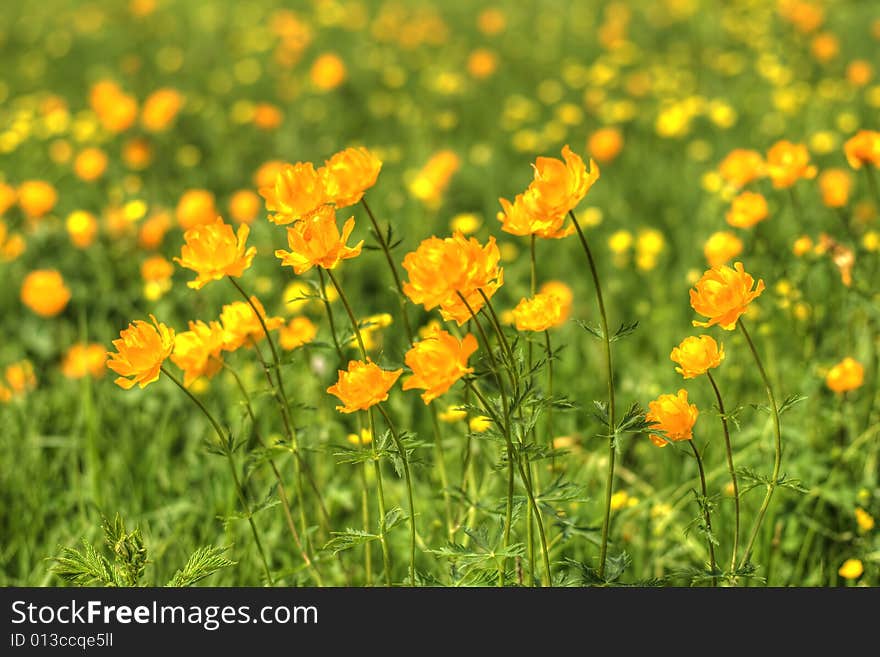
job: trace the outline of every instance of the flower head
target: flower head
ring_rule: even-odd
[[[390,389],[401,375],[402,369],[391,371],[384,370],[370,360],[366,362],[353,360],[349,362],[347,370],[338,370],[338,378],[337,383],[327,389],[327,392],[339,398],[343,405],[335,408],[344,413],[351,413],[360,410],[366,410],[376,404],[386,400]]]
[[[22,285],[20,294],[22,302],[35,313],[46,318],[56,316],[65,309],[71,297],[70,291],[65,284],[63,277],[57,270],[36,270],[29,273],[25,278]]]
[[[538,157],[534,165],[534,178],[523,196],[523,202],[528,211],[533,215],[548,217],[564,216],[579,204],[600,175],[598,166],[591,159],[589,173],[580,155],[573,153],[567,145],[562,148],[563,160],[545,157]]]
[[[129,389],[137,383],[142,389],[159,378],[161,366],[170,355],[174,347],[174,330],[157,321],[154,316],[150,314],[151,324],[140,319],[129,324],[128,328],[122,330],[119,339],[112,341],[117,353],[108,352],[107,367],[120,375],[114,382],[124,389]]]
[[[708,327],[717,324],[725,330],[733,330],[740,316],[745,313],[748,305],[764,291],[765,287],[763,280],[759,280],[753,290],[754,278],[744,271],[742,263],[736,261],[734,268],[724,265],[707,270],[690,291],[690,302],[693,309],[698,313],[708,318],[708,322],[692,321],[694,326]]]
[[[437,330],[428,337],[415,343],[405,356],[406,365],[412,370],[413,374],[404,383],[402,387],[406,390],[417,388],[426,390],[421,396],[426,404],[442,395],[464,375],[472,372],[474,368],[466,366],[468,359],[479,347],[473,334],[468,334],[461,340],[442,330]]]
[[[729,225],[740,228],[749,228],[766,219],[768,215],[768,208],[766,200],[763,195],[753,192],[743,192],[733,199],[731,208],[726,215],[726,220]]]
[[[726,264],[741,253],[743,248],[743,241],[733,233],[728,231],[720,231],[712,234],[704,244],[704,254],[710,267],[715,267]]]
[[[839,576],[848,580],[854,580],[860,578],[864,571],[863,563],[858,559],[847,559],[841,566],[838,571]]]
[[[279,334],[279,341],[282,348],[289,351],[309,343],[313,341],[317,333],[317,328],[313,322],[307,317],[301,316],[292,318],[286,325],[281,327]]]
[[[360,201],[366,191],[374,185],[376,181],[382,166],[382,162],[366,148],[348,148],[333,155],[325,164],[325,187],[328,198],[338,208],[342,208],[356,204]]]
[[[562,313],[562,305],[558,297],[551,294],[539,293],[530,298],[523,298],[517,305],[513,311],[514,322],[517,330],[541,332],[559,324]]]
[[[741,188],[762,176],[764,171],[764,162],[760,153],[756,151],[747,149],[733,149],[720,163],[718,172],[723,179],[735,188]]]
[[[560,314],[556,326],[560,326],[566,322],[570,315],[574,298],[574,294],[571,288],[566,284],[561,281],[555,280],[545,281],[539,291],[543,294],[554,296],[559,300],[560,308]]]
[[[851,357],[846,357],[830,369],[826,376],[826,384],[828,388],[837,393],[841,393],[857,389],[863,384],[864,378],[864,367],[857,361]]]
[[[719,366],[724,358],[723,346],[719,346],[715,340],[709,334],[699,336],[690,336],[686,338],[676,347],[672,351],[670,355],[671,360],[678,364],[676,371],[686,379],[694,378],[705,373],[709,370]]]
[[[245,224],[239,226],[237,234],[233,233],[233,228],[218,216],[214,223],[196,226],[187,230],[184,236],[185,243],[181,250],[181,257],[173,259],[183,267],[193,270],[198,274],[196,279],[186,284],[193,289],[200,289],[211,281],[220,280],[225,276],[240,277],[245,269],[249,268],[256,253],[256,247],[245,248],[250,228]]]
[[[87,344],[83,343],[78,343],[71,346],[66,353],[61,365],[62,374],[69,379],[79,379],[89,376],[96,378],[103,377],[106,372],[105,364],[107,359],[107,353],[103,345],[96,343]]]
[[[151,132],[160,132],[168,129],[182,107],[184,99],[180,92],[172,88],[163,88],[154,92],[146,98],[141,114],[141,122],[145,129]]]
[[[818,182],[823,201],[826,206],[832,208],[840,208],[845,207],[848,201],[852,185],[852,177],[848,171],[841,169],[829,169],[824,171],[819,175]]]
[[[214,222],[219,214],[216,208],[214,195],[209,191],[202,189],[192,189],[186,191],[181,197],[176,208],[176,217],[182,229],[187,230],[196,226]]]
[[[606,127],[593,132],[588,139],[587,144],[587,149],[593,158],[598,162],[605,163],[612,161],[617,157],[623,146],[623,136],[619,129],[612,127]]]
[[[284,164],[278,171],[271,185],[259,188],[260,195],[265,199],[266,209],[274,214],[269,215],[269,220],[278,225],[283,225],[311,217],[329,201],[326,192],[324,168],[316,170],[311,162],[300,162],[295,164]]]
[[[468,304],[475,314],[485,303],[480,290],[490,299],[503,283],[503,269],[499,266],[500,252],[493,236],[484,247],[473,237],[467,238],[457,231],[453,236],[445,239],[434,237],[423,240],[416,250],[406,255],[403,261],[403,266],[410,278],[403,286],[404,293],[415,303],[422,304],[427,311],[439,306],[444,320],[455,320],[460,326],[470,318]]]
[[[818,173],[816,167],[810,164],[810,156],[806,146],[802,144],[794,144],[786,140],[781,140],[772,146],[767,155],[767,172],[772,181],[775,188],[788,188],[794,185],[800,178],[811,179]]]
[[[220,316],[220,321],[225,331],[224,342],[224,351],[234,351],[247,341],[255,342],[266,336],[258,317],[249,303],[242,301],[237,301],[223,306]],[[285,321],[280,317],[269,317],[258,298],[251,296],[250,300],[262,317],[267,329],[271,331],[281,326]]]
[[[318,211],[309,217],[298,221],[294,226],[287,229],[288,243],[291,251],[275,250],[275,256],[282,260],[282,265],[292,266],[296,274],[301,274],[316,266],[326,269],[333,269],[343,260],[357,257],[362,251],[363,239],[353,247],[345,246],[355,226],[354,217],[350,217],[343,226],[341,235],[336,222],[335,211],[331,206],[322,206]]]
[[[575,227],[571,225],[564,229],[562,227],[567,218],[567,214],[549,215],[535,215],[526,208],[522,194],[516,195],[513,205],[505,198],[498,199],[503,209],[497,215],[502,224],[502,231],[516,235],[534,235],[547,239],[559,239],[574,233]]]
[[[871,165],[875,167],[880,167],[880,131],[862,130],[845,142],[844,147],[846,158],[851,167],[858,169],[867,164]]]
[[[6,366],[4,374],[6,382],[9,390],[12,396],[21,396],[37,387],[37,381],[33,365],[30,360],[22,360]]]
[[[653,428],[663,432],[664,438],[656,434],[649,434],[650,438],[654,444],[660,447],[665,447],[668,441],[680,441],[692,439],[692,430],[699,414],[696,405],[688,403],[688,392],[682,388],[677,394],[662,394],[656,400],[649,402],[649,410],[645,417],[647,421],[652,423]]]
[[[58,196],[56,190],[50,183],[40,180],[30,180],[22,183],[18,189],[18,203],[25,215],[31,219],[37,219],[44,216],[52,210],[57,202]]]
[[[412,180],[409,185],[410,194],[429,207],[439,206],[444,192],[448,186],[452,177],[461,166],[461,160],[455,152],[450,150],[441,150],[433,155]]]
[[[208,325],[201,321],[189,321],[189,331],[179,332],[174,339],[174,350],[170,358],[184,373],[184,385],[188,387],[194,381],[201,376],[211,377],[222,367],[221,352],[224,347],[226,336],[224,329],[218,321],[211,321]]]

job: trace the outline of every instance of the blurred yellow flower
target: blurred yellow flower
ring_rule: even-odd
[[[31,310],[42,317],[48,318],[59,314],[65,309],[71,297],[70,291],[65,284],[64,280],[59,272],[53,269],[33,270],[25,278],[22,285],[20,294],[22,302]]]
[[[167,130],[171,125],[182,107],[184,99],[180,92],[172,88],[163,88],[155,91],[147,97],[144,103],[141,115],[141,122],[144,128],[151,132],[161,132]]]
[[[447,408],[438,414],[438,418],[442,421],[448,423],[452,423],[464,420],[467,416],[467,411],[464,410],[454,405],[445,407]]]
[[[78,210],[73,212],[66,218],[65,225],[66,229],[71,241],[77,248],[82,249],[88,248],[93,242],[98,231],[98,222],[94,215],[85,211]]]
[[[17,197],[19,206],[27,217],[33,219],[37,219],[49,213],[54,207],[58,198],[56,190],[50,183],[39,180],[28,180],[19,185]]]
[[[875,519],[867,511],[860,507],[856,507],[855,512],[856,521],[860,531],[864,533],[871,531],[875,526]]]
[[[828,388],[837,393],[844,393],[861,387],[864,381],[864,367],[857,361],[851,357],[846,357],[830,369],[826,376],[825,382]]]
[[[409,185],[409,191],[412,196],[430,207],[435,207],[439,205],[443,195],[453,175],[457,172],[461,165],[460,157],[452,150],[441,150],[433,155],[412,180]]]
[[[875,167],[880,167],[880,132],[868,130],[861,130],[844,144],[844,148],[847,161],[851,167],[858,169],[867,164]]]
[[[545,294],[539,293],[530,298],[522,298],[513,311],[514,322],[517,330],[522,331],[528,331],[541,332],[559,324],[562,313],[562,306],[558,297],[552,294]]]
[[[838,570],[838,574],[843,578],[849,580],[855,580],[861,577],[864,571],[863,563],[858,559],[851,558],[845,561]]]
[[[310,70],[310,79],[315,88],[322,91],[329,91],[335,89],[344,82],[347,76],[347,72],[344,62],[336,53],[329,52],[322,54],[315,59]]]
[[[715,267],[726,264],[733,259],[740,255],[743,249],[743,243],[741,239],[732,232],[726,231],[719,231],[712,234],[707,240],[704,245],[704,255],[710,267]]]
[[[36,388],[37,381],[32,362],[28,360],[23,360],[11,364],[6,367],[4,372],[5,378],[12,396],[20,396]]]
[[[102,177],[106,170],[108,162],[108,158],[105,152],[98,148],[86,148],[78,154],[74,161],[73,165],[74,171],[77,177],[86,182],[92,182]]]
[[[542,294],[554,296],[558,299],[560,306],[560,311],[557,326],[560,326],[566,322],[570,316],[574,298],[574,292],[566,283],[556,280],[552,280],[544,282],[539,291]]]
[[[799,257],[809,253],[813,248],[813,240],[807,235],[802,235],[796,239],[793,245],[792,250],[795,255]]]
[[[768,214],[768,206],[765,197],[759,193],[746,191],[741,193],[733,199],[731,207],[725,216],[727,223],[732,226],[740,228],[750,228],[767,218]]]
[[[354,433],[347,434],[347,441],[351,444],[357,446],[364,446],[369,445],[372,441],[372,435],[369,429],[365,428],[361,430],[360,434]]]
[[[623,147],[624,142],[622,133],[618,128],[612,127],[606,127],[593,132],[589,137],[587,143],[587,150],[592,158],[598,162],[603,164],[612,161],[617,158]]]
[[[220,316],[220,321],[225,331],[224,351],[234,351],[246,342],[255,343],[266,336],[258,317],[249,303],[242,301],[236,301],[223,306]],[[255,296],[251,296],[250,300],[256,308],[266,325],[267,330],[271,331],[278,328],[284,324],[284,320],[280,317],[272,317],[268,316],[261,302]]]
[[[176,218],[182,230],[188,230],[196,226],[213,223],[219,214],[216,208],[214,195],[206,189],[190,189],[181,196],[176,207]]]
[[[81,379],[87,376],[94,378],[102,378],[106,373],[107,352],[104,346],[98,343],[76,343],[67,350],[61,364],[61,372],[68,379]]]
[[[852,186],[852,177],[846,170],[840,169],[826,169],[818,176],[818,183],[822,197],[823,202],[827,207],[836,208],[846,207]]]
[[[219,322],[213,320],[207,324],[201,321],[189,321],[189,330],[177,333],[174,339],[174,348],[170,358],[184,373],[183,385],[189,387],[199,377],[211,378],[222,366],[221,354],[226,340],[225,331]]]
[[[473,433],[482,433],[490,429],[493,423],[492,419],[487,416],[479,415],[471,418],[469,422],[469,430]]]
[[[259,195],[250,190],[242,189],[234,192],[229,201],[229,214],[232,219],[240,223],[251,224],[257,217],[260,211],[261,204]]]
[[[286,325],[282,326],[279,332],[279,342],[282,349],[290,351],[313,341],[317,333],[317,328],[313,322],[306,317],[302,316],[292,318]]]
[[[809,179],[814,178],[817,172],[817,168],[810,164],[810,156],[805,144],[795,144],[786,140],[782,140],[775,143],[770,149],[767,154],[766,164],[767,172],[772,181],[775,188],[788,188],[794,185],[800,178]]]
[[[468,235],[477,231],[480,227],[482,223],[479,216],[473,213],[459,213],[450,220],[450,229],[454,232],[459,232],[464,235]]]

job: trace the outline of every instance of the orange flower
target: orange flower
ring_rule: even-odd
[[[5,370],[5,378],[12,396],[20,396],[36,387],[37,382],[32,363],[28,360],[24,360],[10,364]]]
[[[132,96],[127,94],[114,82],[106,80],[97,83],[91,88],[89,99],[90,105],[97,115],[99,120],[104,128],[111,133],[121,133],[128,129],[135,121],[138,108],[136,99]]]
[[[142,389],[159,378],[161,366],[172,352],[174,345],[174,330],[157,321],[154,316],[150,315],[152,325],[144,321],[137,320],[121,331],[119,339],[112,341],[117,353],[108,352],[107,367],[120,375],[115,381],[117,385],[128,390],[137,383]]]
[[[880,167],[880,132],[868,130],[862,130],[845,142],[844,149],[847,161],[852,168],[858,169],[867,163],[876,167]]]
[[[670,440],[674,442],[692,439],[692,430],[699,414],[696,405],[688,403],[688,392],[682,388],[677,394],[662,394],[656,400],[649,402],[649,410],[645,417],[647,421],[651,422],[654,429],[663,432],[663,436],[656,434],[649,435],[652,442],[659,447],[665,447]]]
[[[533,235],[547,239],[559,239],[574,233],[574,225],[569,225],[566,229],[561,228],[567,218],[567,214],[549,215],[537,215],[531,212],[526,208],[523,194],[516,195],[513,205],[505,198],[498,199],[504,211],[498,213],[498,218],[502,223],[502,230],[509,233],[522,236]]]
[[[66,219],[65,226],[72,243],[79,249],[84,249],[88,247],[93,243],[98,230],[98,223],[96,218],[91,213],[84,211],[73,211]]]
[[[391,371],[384,370],[371,361],[364,362],[351,360],[347,370],[338,370],[338,382],[327,389],[327,392],[337,397],[342,401],[343,405],[336,406],[336,410],[347,413],[370,409],[368,408],[387,399],[389,391],[402,373],[402,369]]]
[[[561,281],[552,280],[544,283],[540,289],[540,293],[557,297],[560,305],[560,315],[556,326],[560,326],[566,322],[570,315],[574,298],[574,294],[570,287]]]
[[[149,140],[139,137],[130,139],[124,143],[122,153],[122,157],[126,165],[131,169],[140,170],[145,168],[150,164],[153,154],[153,150]]]
[[[562,150],[563,160],[546,157],[538,157],[534,165],[534,178],[523,196],[523,204],[532,215],[547,217],[565,215],[579,204],[600,175],[599,168],[591,159],[589,173],[582,159],[566,145]]]
[[[760,153],[754,150],[744,149],[734,149],[723,159],[719,166],[719,173],[724,180],[736,188],[740,188],[761,177],[764,171],[764,162]]]
[[[253,222],[259,214],[260,208],[260,197],[252,191],[243,189],[235,192],[232,196],[229,201],[230,216],[236,221],[249,224]]]
[[[325,186],[328,200],[334,203],[338,209],[353,205],[361,200],[366,190],[372,187],[376,181],[382,166],[382,162],[366,148],[348,148],[333,155],[325,164]]]
[[[138,235],[138,242],[141,247],[145,249],[156,249],[162,244],[165,235],[171,226],[171,220],[169,212],[163,210],[155,213],[142,223]]]
[[[840,169],[829,169],[822,172],[818,179],[819,187],[823,198],[823,202],[827,207],[834,208],[846,207],[852,185],[852,177],[846,170]]]
[[[726,215],[726,220],[729,225],[740,228],[749,228],[766,219],[768,215],[768,208],[766,200],[761,194],[753,192],[743,192],[733,199],[731,208]]]
[[[75,175],[84,181],[89,182],[97,180],[105,173],[108,162],[108,158],[105,152],[97,148],[87,148],[80,152],[75,159],[73,164]]]
[[[309,343],[313,341],[317,333],[317,328],[311,320],[303,316],[293,318],[287,325],[281,327],[279,337],[279,341],[282,348],[289,351]]]
[[[184,236],[185,242],[181,250],[181,257],[173,259],[183,267],[191,269],[199,274],[196,279],[186,284],[193,289],[200,289],[209,282],[222,279],[226,276],[240,277],[245,269],[249,268],[256,253],[256,247],[246,248],[246,241],[249,234],[249,227],[243,224],[239,226],[237,234],[233,233],[232,227],[224,222],[222,217],[217,216],[213,224],[197,226],[187,230]]]
[[[277,129],[283,121],[284,115],[282,111],[276,106],[269,103],[258,103],[254,108],[252,122],[259,130],[269,131]]]
[[[558,297],[554,295],[540,293],[531,298],[523,298],[513,311],[514,322],[517,330],[541,332],[558,325],[562,312],[562,307]]]
[[[179,200],[176,210],[177,221],[183,230],[187,230],[196,226],[213,223],[219,214],[216,208],[214,196],[211,192],[203,189],[192,189],[185,192]]]
[[[467,69],[470,75],[477,79],[484,79],[489,77],[496,71],[498,64],[498,56],[492,51],[485,48],[477,48],[468,55],[467,62]]]
[[[854,60],[848,64],[846,71],[846,79],[852,84],[856,86],[865,86],[870,82],[873,76],[873,69],[869,61],[858,59],[860,60]]]
[[[851,357],[847,357],[832,367],[827,374],[825,382],[828,388],[837,393],[842,393],[856,389],[862,386],[864,381],[864,367],[857,361]]]
[[[606,127],[598,130],[591,134],[587,142],[587,149],[590,154],[596,161],[604,164],[614,160],[619,154],[623,146],[623,137],[619,129],[612,127]]]
[[[742,263],[736,262],[733,269],[727,266],[715,267],[705,272],[690,291],[690,302],[693,309],[698,313],[708,318],[708,322],[692,321],[694,326],[708,327],[717,324],[725,330],[733,330],[740,316],[745,313],[750,302],[759,296],[766,289],[763,280],[759,280],[753,291],[754,278],[744,271]]]
[[[263,329],[258,317],[249,303],[242,301],[237,301],[223,306],[220,316],[220,321],[226,333],[225,336],[224,351],[234,351],[247,341],[256,342],[265,337]],[[260,301],[254,295],[249,298],[262,316],[268,330],[272,331],[283,325],[284,321],[281,317],[269,317]]]
[[[141,116],[141,122],[145,129],[151,132],[161,132],[168,129],[178,114],[183,104],[183,97],[180,92],[172,88],[162,88],[149,95],[145,101]]]
[[[690,336],[686,338],[676,347],[671,351],[670,359],[681,367],[676,367],[676,371],[686,379],[694,378],[708,371],[719,366],[724,357],[723,345],[719,346],[715,340],[709,334],[699,336]]]
[[[13,261],[24,252],[26,247],[23,236],[18,233],[9,234],[7,224],[2,220],[0,220],[0,260],[5,261]]]
[[[463,296],[474,313],[478,312],[485,304],[480,289],[490,299],[503,283],[503,269],[498,266],[500,253],[493,236],[484,248],[474,237],[467,238],[458,231],[452,237],[443,239],[432,237],[422,241],[417,250],[406,255],[402,264],[410,277],[403,287],[404,292],[415,304],[422,304],[427,311],[439,306],[444,320],[455,320],[460,326],[470,319],[470,312],[458,294]]]
[[[62,312],[67,305],[71,297],[70,291],[66,286],[60,272],[54,270],[36,270],[31,272],[25,277],[21,289],[21,300],[30,310],[43,317],[52,317]]]
[[[805,144],[795,144],[786,140],[781,140],[772,146],[767,155],[767,172],[771,179],[775,188],[788,188],[794,185],[800,178],[811,179],[817,174],[817,168],[809,163],[810,156]]]
[[[170,359],[184,372],[184,386],[189,387],[191,383],[201,376],[211,378],[222,366],[221,352],[226,341],[225,331],[219,322],[211,321],[208,325],[201,321],[189,321],[189,330],[177,334],[174,338],[174,349]]]
[[[280,160],[270,160],[261,165],[254,174],[253,178],[254,186],[258,188],[268,187],[274,185],[277,176],[286,163]]]
[[[833,59],[839,54],[840,46],[838,38],[833,34],[828,32],[824,32],[816,35],[811,42],[811,51],[815,58],[820,62],[827,62]]]
[[[342,59],[336,54],[331,52],[322,54],[315,60],[310,70],[310,78],[313,85],[318,89],[322,91],[329,91],[337,87],[345,81],[347,73],[345,65]]]
[[[852,272],[855,262],[855,252],[850,248],[840,243],[825,233],[821,233],[819,237],[819,241],[815,249],[816,254],[828,254],[840,273],[842,283],[848,287],[852,285]]]
[[[144,281],[148,282],[163,281],[172,277],[174,270],[174,265],[161,255],[156,255],[145,259],[141,265],[140,273]]]
[[[28,218],[35,219],[42,217],[51,211],[54,207],[57,201],[57,193],[54,187],[47,182],[39,180],[30,180],[22,183],[18,189],[18,203],[24,213]]]
[[[430,208],[438,207],[452,177],[461,166],[460,157],[452,150],[441,150],[433,155],[412,180],[409,185],[410,194]]]
[[[259,193],[266,200],[266,210],[278,213],[269,216],[270,221],[278,225],[288,224],[311,216],[319,211],[329,200],[326,194],[323,169],[316,170],[311,162],[300,162],[294,165],[284,164],[278,172],[272,184],[259,189]]]
[[[405,356],[405,363],[414,373],[402,384],[403,391],[415,388],[426,390],[421,396],[426,405],[446,392],[463,376],[473,372],[473,368],[467,366],[468,358],[479,348],[476,339],[472,334],[467,334],[462,341],[443,330],[437,329],[426,338],[415,343]]]
[[[715,267],[726,264],[741,253],[743,249],[743,243],[734,233],[727,231],[720,231],[712,234],[708,239],[704,245],[704,254],[710,267]]]
[[[61,365],[62,374],[66,377],[72,379],[81,379],[87,376],[95,378],[102,378],[106,373],[106,367],[107,353],[103,345],[96,343],[87,344],[79,343],[71,346],[66,353]]]
[[[792,250],[795,256],[800,257],[812,251],[814,246],[812,238],[807,235],[803,235],[798,237],[793,244]]]
[[[333,269],[343,260],[356,257],[361,253],[363,239],[353,247],[349,247],[345,244],[355,226],[354,217],[350,217],[344,224],[341,234],[336,223],[335,212],[331,206],[322,206],[318,212],[310,217],[299,221],[291,228],[287,229],[288,243],[291,251],[276,250],[274,255],[282,261],[282,266],[287,265],[292,266],[296,274],[301,274],[316,266],[326,269]]]

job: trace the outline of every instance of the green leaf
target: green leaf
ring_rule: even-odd
[[[332,532],[333,537],[326,543],[322,549],[335,555],[342,551],[350,549],[380,539],[379,535],[368,533],[361,530],[349,528],[342,532]]]
[[[175,573],[166,586],[171,587],[185,587],[190,586],[222,569],[237,564],[223,555],[229,547],[213,547],[209,546],[197,548],[189,558],[185,565]]]
[[[592,326],[581,320],[575,320],[578,325],[583,329],[598,339],[603,339],[604,335],[602,331],[600,326]]]
[[[792,394],[785,398],[785,399],[779,407],[778,412],[780,415],[795,406],[801,402],[806,400],[808,397],[796,394]]]
[[[633,333],[637,328],[639,324],[638,319],[630,322],[623,322],[618,329],[610,339],[610,343],[626,337]]]

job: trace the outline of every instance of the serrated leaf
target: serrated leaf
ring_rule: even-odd
[[[228,550],[228,546],[224,547],[215,547],[209,546],[196,549],[182,568],[177,571],[167,584],[168,587],[185,587],[190,586],[222,569],[237,564],[223,555]]]
[[[792,394],[787,397],[778,408],[778,412],[780,415],[803,401],[805,401],[808,397],[796,394]]]
[[[602,331],[600,326],[592,326],[581,320],[575,320],[578,325],[583,329],[598,339],[603,339],[604,335]]]
[[[610,339],[610,343],[626,337],[633,333],[637,328],[639,324],[638,319],[630,322],[623,322],[621,325]]]
[[[368,533],[361,530],[349,528],[342,532],[332,532],[333,537],[326,543],[322,549],[335,555],[342,551],[350,549],[379,539],[379,535]]]

